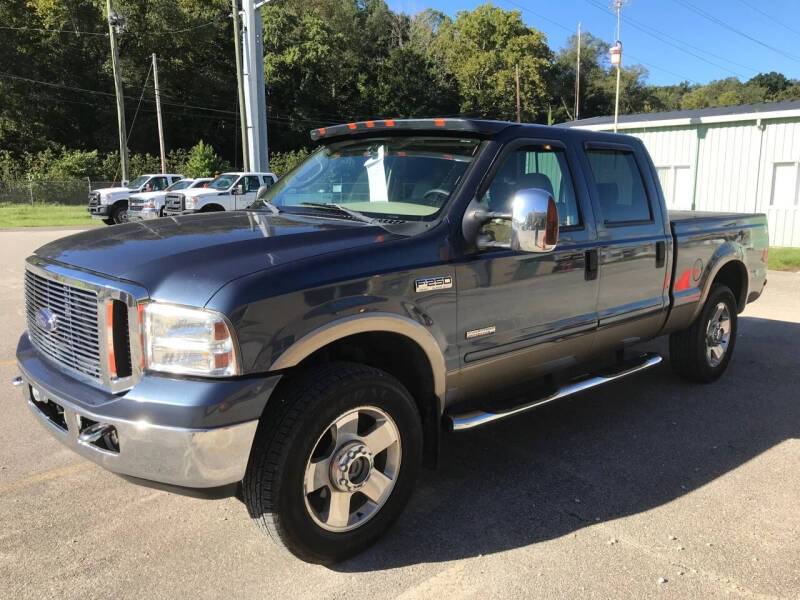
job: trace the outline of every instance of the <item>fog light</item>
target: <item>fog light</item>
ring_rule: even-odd
[[[32,386],[31,390],[32,396],[34,401],[38,402],[42,402],[43,400],[42,399],[40,390]]]

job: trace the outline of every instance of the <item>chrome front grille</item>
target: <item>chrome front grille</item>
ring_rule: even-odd
[[[35,255],[26,260],[25,283],[26,309],[29,338],[40,355],[88,383],[115,393],[130,389],[142,376],[142,350],[140,336],[132,333],[139,330],[139,305],[149,298],[144,288],[128,282],[114,280],[62,265],[51,263]]]
[[[182,212],[185,207],[184,201],[185,197],[184,194],[167,194],[165,198],[165,211],[176,212]]]
[[[25,275],[25,287],[28,331],[32,342],[39,351],[50,359],[101,383],[103,377],[97,291],[73,286],[43,277],[28,270]]]
[[[141,210],[145,203],[146,200],[133,196],[129,198],[129,210],[137,211]]]
[[[98,206],[100,203],[100,193],[98,192],[90,192],[88,196],[89,202],[89,206]]]

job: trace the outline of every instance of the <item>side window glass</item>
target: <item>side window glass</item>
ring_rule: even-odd
[[[561,227],[581,226],[581,219],[572,179],[563,150],[546,145],[522,147],[508,155],[479,202],[488,210],[495,212],[510,212],[512,199],[518,190],[536,188],[547,190],[552,195],[557,205]],[[506,220],[495,220],[485,226],[485,231],[494,237],[496,241],[505,242],[510,241],[510,222]]]
[[[606,224],[648,221],[652,221],[652,213],[641,175],[632,152],[619,150],[591,149],[586,153],[596,187],[603,218]]]
[[[167,177],[155,177],[151,178],[147,185],[153,191],[161,191],[167,187]]]
[[[244,186],[245,184],[245,192],[256,192],[260,185],[258,176],[246,176]]]

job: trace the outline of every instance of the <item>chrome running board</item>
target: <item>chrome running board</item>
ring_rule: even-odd
[[[629,360],[617,370],[613,370],[600,374],[589,375],[577,380],[573,380],[550,395],[535,400],[503,411],[491,412],[476,410],[458,414],[444,416],[451,431],[461,431],[476,427],[535,408],[544,404],[611,382],[657,365],[662,361],[662,357],[654,353],[646,353],[638,357],[638,361],[632,367]]]

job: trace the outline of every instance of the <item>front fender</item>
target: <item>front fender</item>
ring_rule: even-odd
[[[429,330],[419,323],[405,316],[389,313],[376,312],[349,316],[330,323],[309,333],[295,342],[280,355],[271,365],[270,371],[286,369],[297,365],[316,351],[335,341],[355,334],[367,332],[384,332],[400,334],[411,339],[421,347],[427,357],[432,369],[435,394],[442,403],[445,397],[446,385],[446,367],[440,344]]]

